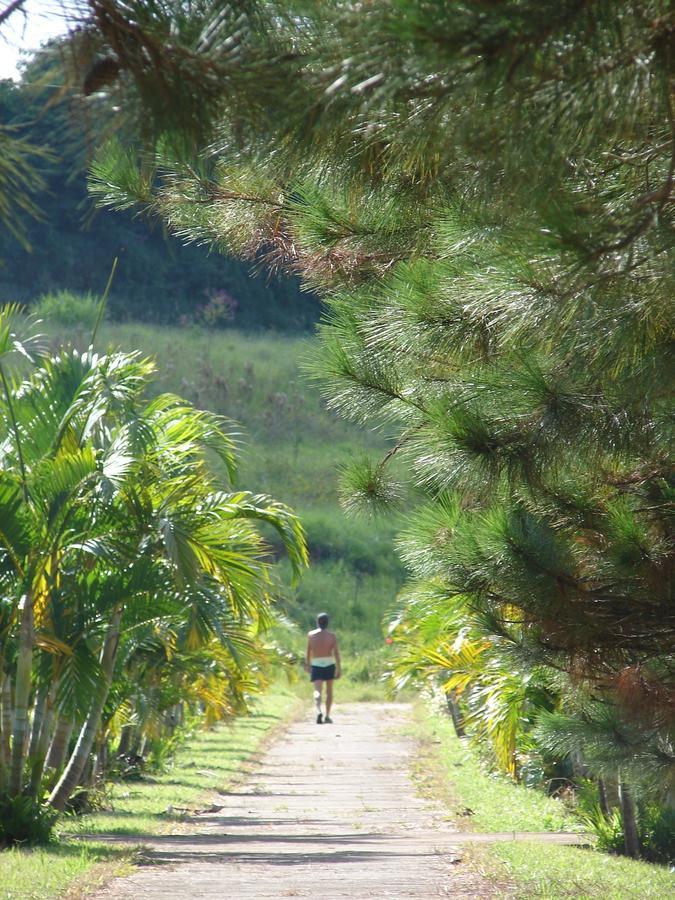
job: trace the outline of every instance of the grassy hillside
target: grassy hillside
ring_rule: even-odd
[[[284,584],[285,610],[299,628],[287,638],[298,651],[304,646],[303,634],[312,624],[316,611],[325,610],[332,616],[348,657],[346,670],[365,683],[373,677],[384,648],[381,622],[402,581],[402,571],[391,545],[395,523],[345,519],[339,507],[336,488],[336,466],[355,452],[386,450],[385,438],[347,424],[326,409],[317,390],[299,370],[308,349],[307,340],[279,335],[249,335],[233,331],[186,329],[135,324],[105,324],[96,345],[100,350],[110,345],[128,349],[134,348],[156,357],[159,371],[158,390],[177,392],[201,406],[233,418],[242,447],[239,483],[242,488],[269,493],[293,506],[302,518],[308,533],[312,565],[297,588]],[[82,347],[88,342],[89,329],[65,329],[46,323],[54,341],[69,340]]]

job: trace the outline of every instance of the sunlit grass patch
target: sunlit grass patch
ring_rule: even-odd
[[[501,863],[499,877],[503,878],[505,874],[517,883],[516,897],[544,898],[548,900],[585,900],[590,897],[611,900],[664,900],[675,895],[675,876],[665,867],[615,856],[609,856],[594,849],[560,845],[525,843],[494,844],[490,850],[490,855]]]
[[[453,811],[463,816],[467,827],[481,832],[579,830],[578,824],[572,820],[562,803],[540,792],[515,783],[503,775],[489,773],[483,769],[475,753],[455,735],[449,718],[433,715],[421,704],[416,708],[415,735],[421,741],[422,759],[420,770],[429,781],[430,788],[440,778],[442,782],[442,796]]]
[[[419,752],[415,768],[420,790],[442,801],[448,807],[449,815],[462,831],[491,832],[519,831],[524,832],[579,831],[579,824],[567,812],[562,803],[538,791],[512,782],[504,776],[491,774],[482,767],[475,752],[456,736],[450,720],[420,703],[417,707],[412,732],[419,742]],[[545,898],[549,900],[584,900],[588,898],[604,898],[608,900],[637,900],[675,896],[675,878],[668,868],[606,854],[592,848],[528,841],[473,845],[467,854],[499,884],[510,883],[506,896],[513,898]]]
[[[90,885],[96,885],[98,878],[90,879],[96,866],[110,877],[129,871],[134,854],[130,847],[110,846],[100,842],[85,843],[68,842],[48,847],[22,850],[17,848],[0,852],[0,899],[5,900],[44,900],[63,896],[64,889],[79,882],[84,891],[86,878]]]
[[[383,702],[387,700],[387,696],[384,684],[376,679],[370,682],[365,682],[344,676],[335,682],[334,689],[334,713],[338,717],[341,704],[356,702]],[[294,681],[292,689],[297,697],[306,704],[308,710],[314,711],[313,689],[307,677]]]

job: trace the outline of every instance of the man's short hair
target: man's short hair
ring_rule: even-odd
[[[324,613],[320,613],[317,617],[316,621],[319,628],[323,629],[327,628],[329,622],[329,618],[328,614]]]

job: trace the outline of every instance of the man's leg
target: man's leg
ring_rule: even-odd
[[[321,708],[322,696],[322,688],[323,682],[319,680],[313,682],[314,693],[314,697],[317,715],[317,723],[321,723],[322,719],[322,712]]]
[[[333,680],[328,680],[325,682],[326,686],[326,720],[329,720],[333,699]]]

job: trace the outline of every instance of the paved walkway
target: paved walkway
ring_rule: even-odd
[[[263,756],[246,783],[219,798],[213,812],[198,817],[194,834],[153,837],[148,843],[148,864],[129,877],[115,880],[99,898],[257,898],[308,897],[317,900],[381,898],[490,897],[493,889],[462,862],[462,843],[468,836],[459,834],[447,820],[447,810],[418,795],[408,773],[415,743],[401,735],[410,712],[404,704],[345,704],[336,709],[336,724],[318,726],[310,719],[294,723]]]

